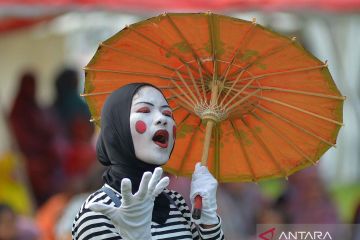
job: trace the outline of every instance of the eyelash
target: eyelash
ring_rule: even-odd
[[[163,111],[163,113],[165,116],[172,117],[172,112],[168,110],[164,110],[166,111]]]
[[[151,110],[147,107],[143,107],[139,109],[136,111],[139,113],[149,113],[150,111]]]
[[[150,109],[147,107],[143,107],[139,109],[135,112],[142,113],[150,113]],[[165,116],[172,117],[172,112],[168,110],[166,110],[162,112]]]

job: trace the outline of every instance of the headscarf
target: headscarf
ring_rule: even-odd
[[[103,107],[101,115],[101,131],[97,143],[97,155],[98,161],[109,168],[103,173],[103,178],[106,183],[118,191],[121,192],[121,182],[123,178],[129,178],[132,183],[132,189],[133,193],[137,192],[144,172],[148,171],[153,172],[158,165],[150,164],[142,161],[136,157],[135,151],[130,128],[130,115],[133,97],[141,87],[146,86],[156,87],[146,83],[133,83],[124,86],[113,92],[107,99]],[[165,222],[168,217],[170,209],[169,201],[165,193],[161,193],[155,200],[152,217],[152,221],[156,222],[160,224]]]

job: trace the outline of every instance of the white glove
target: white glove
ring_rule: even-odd
[[[217,209],[216,196],[216,192],[218,184],[217,180],[213,177],[206,166],[202,166],[198,162],[195,166],[195,170],[192,176],[191,188],[190,193],[190,197],[193,207],[194,205],[194,200],[195,196],[200,195],[202,198],[202,207],[201,218],[198,220],[192,220],[197,224],[202,224],[207,225],[218,224],[219,222],[216,211]]]
[[[151,239],[151,224],[152,214],[155,198],[169,185],[169,178],[167,177],[161,178],[163,172],[162,168],[158,167],[154,170],[154,173],[148,172],[144,172],[138,191],[133,196],[131,181],[126,178],[121,181],[121,196],[122,194],[121,204],[119,208],[92,202],[88,203],[88,207],[93,211],[99,212],[110,218],[114,225],[118,230],[121,236],[125,240],[147,240]]]

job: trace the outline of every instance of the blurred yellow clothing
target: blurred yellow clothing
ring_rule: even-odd
[[[5,203],[9,205],[14,209],[16,213],[23,215],[28,215],[28,216],[32,214],[32,204],[31,199],[27,190],[26,185],[24,179],[26,179],[25,173],[21,164],[18,156],[12,152],[9,151],[4,153],[0,153],[0,202]]]

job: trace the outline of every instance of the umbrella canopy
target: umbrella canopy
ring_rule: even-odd
[[[207,159],[209,169],[219,181],[257,181],[264,178],[285,177],[316,162],[327,149],[335,145],[337,135],[342,123],[342,108],[344,100],[331,77],[326,65],[301,47],[294,38],[288,38],[256,24],[255,20],[250,22],[212,13],[178,14],[165,14],[128,26],[101,44],[93,58],[85,68],[86,78],[84,95],[92,113],[94,121],[98,123],[102,106],[107,96],[116,89],[131,82],[148,82],[157,86],[163,91],[174,112],[174,117],[177,123],[177,140],[171,159],[165,166],[166,170],[177,175],[191,175],[196,161]]]

